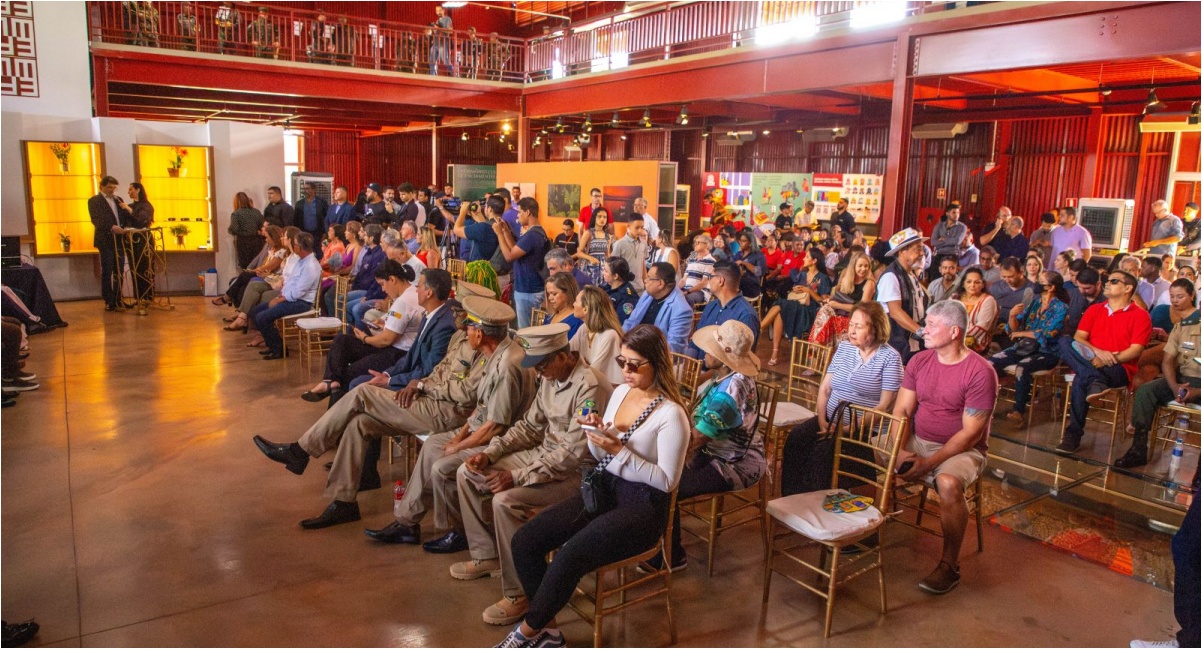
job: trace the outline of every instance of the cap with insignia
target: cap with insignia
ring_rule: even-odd
[[[491,299],[496,299],[496,294],[493,290],[481,285],[460,280],[457,284],[456,291],[456,297],[461,300],[466,297],[474,295]]]
[[[496,326],[507,326],[515,318],[515,313],[511,307],[494,299],[471,295],[462,299],[463,306],[467,314],[466,321],[469,326],[491,325]]]
[[[526,354],[521,366],[528,368],[537,366],[548,357],[569,346],[568,334],[570,327],[565,323],[554,323],[552,324],[529,327],[519,330],[516,336],[516,342],[525,350]]]

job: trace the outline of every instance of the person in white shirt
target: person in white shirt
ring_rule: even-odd
[[[655,216],[650,213],[648,201],[642,197],[635,199],[633,207],[636,214],[642,215],[644,224],[645,232],[643,239],[650,249],[652,242],[658,239],[660,230],[657,222]]]
[[[1059,227],[1053,229],[1050,235],[1051,245],[1051,250],[1048,258],[1053,259],[1062,252],[1069,249],[1076,251],[1078,258],[1089,261],[1092,253],[1092,237],[1088,230],[1077,224],[1077,218],[1075,208],[1069,207],[1060,208]]]
[[[276,320],[286,316],[302,313],[311,309],[317,296],[321,274],[320,263],[313,254],[314,239],[308,232],[299,232],[293,236],[291,244],[295,262],[285,267],[282,277],[283,283],[279,296],[266,303],[262,303],[253,308],[247,316],[254,321],[268,348],[262,353],[265,361],[283,359],[283,341],[275,326]]]

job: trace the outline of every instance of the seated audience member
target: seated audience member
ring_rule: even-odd
[[[558,612],[567,604],[581,578],[600,567],[638,554],[654,547],[663,534],[672,491],[678,486],[689,441],[689,420],[673,372],[668,343],[661,331],[652,326],[637,326],[629,331],[618,360],[623,368],[625,382],[614,391],[604,414],[592,412],[579,423],[600,429],[595,432],[586,430],[590,453],[599,463],[589,474],[593,492],[600,494],[609,507],[589,511],[580,492],[543,510],[515,532],[511,545],[514,567],[529,601],[529,609],[501,646],[564,646],[561,632],[549,627]],[[548,564],[547,554],[557,549],[554,560]]]
[[[777,265],[770,270],[763,284],[767,299],[775,300],[785,296],[792,287],[791,271],[799,266],[806,255],[804,243],[792,233],[787,233],[782,236],[781,251]]]
[[[652,325],[665,333],[671,352],[685,353],[693,322],[693,311],[682,292],[675,290],[676,278],[675,271],[671,265],[666,262],[659,262],[652,265],[644,276],[646,291],[639,299],[633,311],[623,324],[623,330],[628,333],[637,325],[644,324]]]
[[[426,439],[417,458],[405,495],[395,510],[395,520],[384,528],[365,531],[369,537],[387,543],[417,544],[421,542],[419,522],[433,504],[436,528],[448,530],[443,536],[422,545],[425,551],[439,554],[459,552],[468,549],[456,483],[456,471],[465,460],[484,450],[493,438],[503,435],[526,411],[534,397],[534,372],[522,366],[523,348],[509,337],[507,328],[514,315],[512,309],[502,303],[477,296],[468,296],[464,301],[468,316],[468,334],[470,343],[483,354],[483,375],[477,388],[475,409],[463,425],[455,429],[436,432]]]
[[[740,292],[740,270],[733,262],[718,262],[714,267],[713,275],[710,281],[710,287],[713,297],[706,305],[696,325],[696,330],[734,320],[741,322],[749,327],[753,333],[753,350],[760,330],[759,318],[753,307]],[[706,353],[691,341],[686,353],[694,358],[703,359]]]
[[[993,329],[998,319],[999,305],[986,290],[983,273],[975,266],[964,271],[953,297],[964,305],[968,312],[968,328],[965,334],[965,345],[974,351],[980,353],[986,350],[992,338]]]
[[[978,264],[985,275],[987,286],[994,284],[1001,279],[1001,269],[997,264],[999,257],[997,252],[990,246],[983,246],[980,251]]]
[[[2,371],[0,375],[3,392],[3,407],[10,407],[16,404],[16,400],[20,393],[37,389],[41,386],[35,382],[36,375],[24,370],[24,361],[21,350],[24,337],[23,326],[18,322],[14,322],[12,318],[5,317],[2,323],[2,334],[0,340],[2,363]]]
[[[1074,282],[1075,291],[1070,291],[1070,299],[1065,324],[1061,334],[1072,336],[1075,332],[1082,316],[1087,308],[1095,304],[1105,303],[1107,299],[1103,293],[1102,277],[1096,269],[1086,266],[1079,271]]]
[[[1093,398],[1110,388],[1128,386],[1135,373],[1139,357],[1147,345],[1151,334],[1151,322],[1148,313],[1133,303],[1137,279],[1124,271],[1116,271],[1107,278],[1104,293],[1108,302],[1089,307],[1082,317],[1073,338],[1061,337],[1059,355],[1076,375],[1071,385],[1069,421],[1065,422],[1064,434],[1055,451],[1062,454],[1072,454],[1079,448],[1090,404]]]
[[[581,287],[594,284],[591,278],[577,267],[573,259],[566,251],[559,249],[551,249],[545,254],[544,261],[548,276],[554,275],[560,273],[567,273],[577,282],[577,286]]]
[[[545,300],[544,307],[548,314],[543,322],[533,323],[537,326],[562,322],[570,326],[570,336],[574,336],[579,327],[583,324],[582,320],[576,316],[574,307],[579,288],[574,278],[567,273],[561,272],[550,275],[545,283]]]
[[[741,272],[739,288],[743,296],[754,299],[762,294],[762,281],[767,271],[766,258],[755,238],[748,229],[738,234],[739,251],[733,256],[733,262]]]
[[[577,295],[574,307],[575,316],[584,323],[570,339],[570,350],[579,354],[582,360],[595,369],[614,386],[622,382],[621,370],[613,359],[619,354],[623,332],[612,304],[602,289],[595,286],[586,286]]]
[[[502,598],[483,612],[484,623],[507,626],[521,619],[530,607],[512,560],[511,542],[514,533],[540,510],[579,494],[581,472],[594,465],[579,419],[592,412],[606,410],[613,387],[608,379],[569,348],[566,326],[561,323],[518,330],[517,341],[527,351],[521,366],[533,369],[541,379],[532,405],[505,435],[494,437],[484,449],[468,458],[457,471],[458,510],[464,523],[471,559],[450,566],[451,576],[462,581],[501,573]],[[585,287],[596,294],[602,293],[597,287]],[[598,298],[608,304],[603,294]]]
[[[282,278],[284,271],[296,262],[297,258],[292,252],[292,239],[300,230],[296,228],[281,229],[276,226],[268,226],[267,247],[276,245],[272,235],[278,233],[279,248],[273,248],[265,260],[254,272],[254,276],[248,276],[249,271],[245,271],[235,282],[236,286],[243,277],[247,278],[239,290],[232,286],[231,290],[238,290],[238,300],[234,318],[224,329],[228,331],[242,330],[245,334],[252,323],[248,317],[249,312],[256,306],[277,296],[282,285]],[[260,338],[248,346],[257,346],[262,343]]]
[[[247,285],[252,281],[266,277],[279,269],[287,252],[283,239],[283,229],[264,222],[259,231],[265,242],[262,250],[229,286],[224,294],[211,301],[215,305],[240,305]],[[233,322],[240,317],[243,323],[228,330],[238,329],[245,326],[245,315],[240,311],[228,322]]]
[[[1155,306],[1151,311],[1150,316],[1153,328],[1163,331],[1166,335],[1172,332],[1178,324],[1190,318],[1196,311],[1196,288],[1192,281],[1185,279],[1179,279],[1172,282],[1168,291],[1169,300],[1167,304]]]
[[[384,229],[377,224],[369,224],[360,230],[362,248],[351,270],[351,282],[346,296],[347,316],[348,323],[352,306],[362,301],[372,287],[376,285],[374,274],[375,268],[386,259],[386,254],[380,245],[380,239]],[[334,313],[334,292],[327,292],[325,296],[327,312]]]
[[[1070,282],[1073,277],[1075,272],[1079,272],[1080,268],[1088,263],[1083,261],[1074,270],[1073,265],[1077,260],[1075,251],[1070,249],[1063,251],[1054,258],[1051,269],[1061,274],[1065,281],[1066,285]]]
[[[1146,311],[1150,311],[1154,302],[1155,289],[1151,283],[1147,281],[1142,271],[1144,265],[1138,257],[1128,255],[1121,258],[1117,268],[1138,279],[1133,303]]]
[[[1068,297],[1063,278],[1054,271],[1045,271],[1041,277],[1041,296],[1025,308],[1021,304],[1016,306],[1008,313],[1007,332],[1013,344],[989,358],[1000,378],[1007,367],[1015,367],[1015,397],[1013,409],[1005,417],[1020,424],[1024,421],[1026,409],[1031,393],[1034,372],[1053,369],[1059,362],[1058,349],[1058,338],[1063,331],[1068,312]]]
[[[825,436],[835,430],[837,423],[832,421],[837,405],[843,401],[889,413],[902,382],[903,368],[900,354],[888,344],[890,324],[883,306],[876,302],[865,300],[853,305],[847,328],[847,343],[836,347],[819,387],[816,409],[817,417],[794,427],[785,441],[780,481],[782,496],[830,488],[833,463],[833,440]]]
[[[1044,266],[1038,253],[1030,253],[1024,260],[1024,270],[1027,280],[1037,287],[1040,275],[1044,270]]]
[[[888,256],[893,259],[878,278],[876,300],[884,306],[890,321],[890,335],[888,344],[899,353],[905,362],[920,349],[920,340],[914,335],[921,329],[928,303],[928,297],[916,275],[923,252],[922,242],[926,240],[916,229],[907,228],[896,233],[888,240],[889,247]]]
[[[602,269],[603,288],[611,301],[615,310],[619,323],[624,323],[634,309],[640,294],[634,290],[632,282],[634,276],[625,260],[620,257],[610,257],[605,260]]]
[[[927,314],[924,336],[926,350],[915,355],[907,365],[892,415],[910,419],[909,433],[897,460],[899,476],[905,482],[929,482],[939,494],[943,549],[938,566],[918,586],[931,594],[946,594],[959,583],[959,555],[968,519],[964,491],[979,478],[985,467],[990,425],[998,390],[996,374],[986,360],[963,345],[968,320],[966,309],[958,302],[949,300],[933,305]]]
[[[1034,299],[1036,285],[1028,280],[1023,261],[1012,257],[1008,257],[1001,260],[1001,280],[991,283],[987,283],[987,291],[996,301],[997,307],[1001,313],[1008,313],[1015,305],[1028,304]]]
[[[248,319],[254,322],[268,349],[261,353],[266,361],[283,359],[283,341],[275,325],[278,319],[310,310],[315,302],[321,273],[320,265],[313,253],[313,238],[311,234],[299,231],[290,243],[296,262],[282,274],[282,285],[279,295],[267,303],[258,305],[249,312]]]
[[[338,224],[331,224],[327,230],[326,239],[322,248],[321,261],[323,272],[323,277],[331,277],[337,274],[341,269],[344,255],[346,251],[346,229],[344,225]]]
[[[947,299],[951,299],[957,284],[960,268],[956,259],[949,257],[945,257],[939,262],[939,277],[928,284],[927,289],[932,304]]]
[[[787,297],[779,300],[769,310],[760,324],[761,329],[771,329],[772,341],[772,353],[767,365],[774,365],[778,362],[782,339],[808,338],[821,305],[831,293],[832,288],[824,256],[819,247],[810,247],[801,265],[792,272],[792,289]]]
[[[413,268],[389,259],[376,268],[375,275],[391,303],[382,324],[369,322],[366,328],[352,328],[349,333],[338,333],[330,345],[324,377],[319,383],[301,396],[307,401],[321,401],[346,387],[352,379],[365,374],[370,370],[382,371],[392,365],[411,348],[417,337],[425,313],[419,303]]]
[[[693,240],[693,252],[687,259],[680,289],[691,305],[703,304],[710,299],[709,282],[716,260],[710,252],[712,241],[711,236],[704,234],[700,234]]]
[[[761,287],[766,292],[771,288],[776,288],[770,285],[773,278],[778,276],[777,271],[785,254],[779,243],[782,232],[775,230],[763,237],[763,245],[760,251],[764,258],[764,271],[761,278]],[[765,299],[772,300],[776,298],[776,294],[772,293]]]
[[[653,251],[650,255],[650,264],[662,262],[669,263],[672,267],[675,274],[680,264],[680,254],[675,245],[670,229],[666,228],[661,228],[655,240],[655,247]]]
[[[1131,428],[1134,433],[1133,443],[1126,453],[1114,463],[1120,468],[1133,468],[1147,464],[1149,434],[1154,424],[1155,409],[1175,400],[1184,403],[1199,403],[1200,365],[1195,360],[1199,353],[1202,331],[1200,324],[1200,311],[1191,307],[1192,313],[1181,321],[1171,332],[1163,349],[1161,364],[1162,376],[1143,384],[1135,392],[1131,413]],[[1177,280],[1170,291],[1182,293]]]
[[[254,443],[268,458],[284,464],[288,470],[299,475],[303,473],[311,457],[319,457],[328,450],[336,449],[324,496],[333,501],[321,515],[300,522],[303,529],[317,529],[360,519],[356,493],[379,484],[374,464],[363,465],[366,448],[384,435],[426,433],[432,429],[431,425],[458,419],[464,404],[449,402],[444,398],[418,398],[421,389],[396,393],[374,386],[361,386],[337,403],[296,442],[282,445],[255,435]],[[480,372],[481,377],[487,376],[489,367],[477,368],[478,359],[468,368],[447,367],[442,375],[433,379],[444,383],[431,385],[433,389],[447,389],[453,381],[471,382],[470,373]],[[495,308],[485,303],[464,308],[471,314],[492,313]],[[453,318],[449,308],[441,313],[440,322]],[[476,343],[472,350],[480,349],[479,340],[469,334],[468,339]],[[375,485],[362,483],[369,477],[374,478]],[[488,357],[489,351],[486,347],[481,356]],[[410,407],[397,407],[407,402]]]
[[[760,480],[765,468],[764,439],[758,429],[758,405],[756,385],[761,363],[755,353],[754,329],[739,320],[725,320],[721,324],[698,327],[690,343],[704,352],[703,369],[713,371],[713,376],[698,388],[692,419],[690,456],[681,475],[678,498],[682,500],[706,494],[743,490],[754,485]],[[681,543],[679,514],[677,510],[672,537],[672,571],[687,567],[687,556]],[[651,564],[658,569],[664,564],[660,555]]]
[[[864,301],[874,301],[876,296],[876,281],[873,277],[871,260],[863,251],[850,252],[848,261],[835,286],[830,299],[819,309],[809,338],[810,342],[831,346],[836,341],[846,340],[850,314],[855,304]]]
[[[441,268],[442,256],[439,245],[437,236],[433,227],[429,225],[422,227],[418,236],[419,240],[419,247],[414,256],[427,268]]]

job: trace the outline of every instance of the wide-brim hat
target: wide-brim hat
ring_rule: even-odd
[[[760,360],[754,353],[754,334],[746,324],[735,320],[729,320],[718,325],[713,325],[701,328],[692,335],[692,343],[738,373],[753,377],[758,376],[760,369]]]
[[[892,235],[888,240],[890,249],[885,255],[893,256],[902,249],[914,243],[927,241],[928,237],[922,236],[921,232],[913,228],[905,228]]]

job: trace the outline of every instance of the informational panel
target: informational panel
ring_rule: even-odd
[[[628,217],[634,199],[641,196],[655,205],[660,193],[659,183],[662,163],[652,160],[646,161],[541,162],[501,164],[496,166],[496,186],[508,186],[513,183],[533,183],[537,200],[541,208],[540,221],[548,232],[560,232],[564,218],[578,218],[580,207],[588,204],[588,189],[595,187],[602,188],[604,205],[610,206],[615,219],[614,229],[617,236],[624,235],[626,224],[620,220]]]
[[[474,165],[450,164],[447,170],[447,178],[451,179],[456,196],[463,200],[470,201],[479,200],[499,186],[497,180],[497,167],[493,165]],[[526,179],[516,178],[513,182],[525,182]]]
[[[814,214],[821,220],[829,220],[831,214],[835,211],[839,200],[844,197],[848,202],[848,209],[858,223],[873,224],[878,222],[881,212],[883,184],[883,176],[867,174],[814,174],[812,199],[816,205]]]
[[[774,222],[781,204],[786,202],[800,208],[811,196],[813,174],[787,173],[752,173],[751,178],[751,186],[750,195],[755,203],[752,215],[755,225]]]

